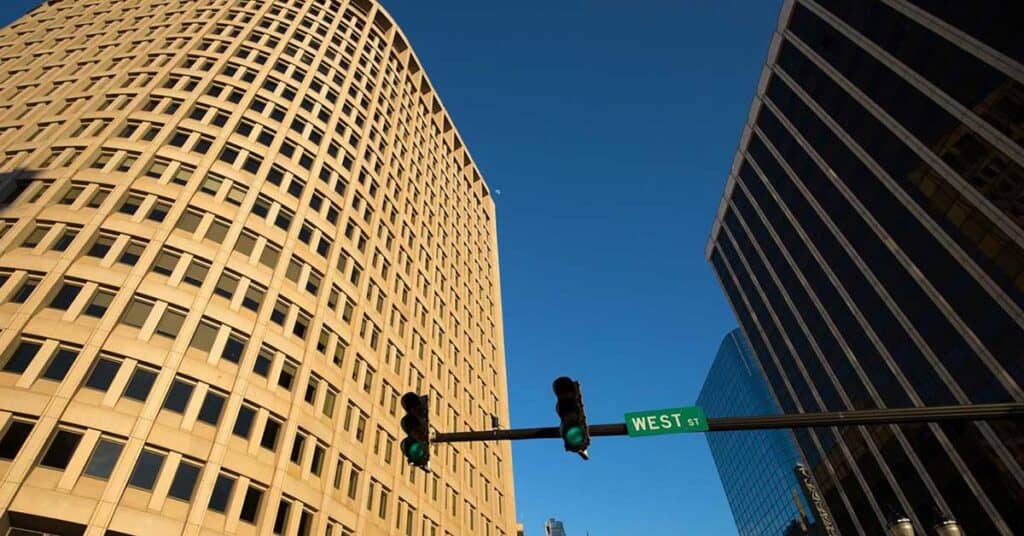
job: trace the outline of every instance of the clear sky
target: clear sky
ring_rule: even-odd
[[[581,380],[590,423],[621,422],[624,412],[693,404],[721,338],[737,324],[704,255],[704,247],[780,8],[780,0],[646,0],[631,2],[604,0],[382,0],[404,30],[492,190],[496,192],[507,361],[513,427],[556,425],[550,383],[561,374]],[[643,438],[594,438],[589,462],[564,452],[556,439],[513,444],[517,511],[530,536],[543,535],[543,521],[552,516],[564,521],[568,536],[734,535],[735,528],[706,443],[700,434]],[[0,25],[5,25],[38,2],[24,0],[0,1]]]

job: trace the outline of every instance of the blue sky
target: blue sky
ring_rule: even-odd
[[[561,374],[581,380],[590,423],[622,421],[623,412],[693,404],[721,338],[737,324],[704,257],[704,248],[780,6],[779,0],[648,0],[630,3],[607,0],[528,0],[513,2],[466,0],[382,0],[404,30],[493,191],[497,202],[507,362],[513,427],[556,425],[550,383]],[[564,452],[556,439],[514,443],[517,513],[531,536],[542,534],[546,517],[563,519],[568,535],[728,535],[736,532],[704,438],[700,434],[643,438],[595,438],[588,462]],[[0,24],[5,25],[37,2],[6,0],[0,3]]]

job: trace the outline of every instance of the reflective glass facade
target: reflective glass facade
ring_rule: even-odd
[[[752,431],[710,433],[706,435],[740,536],[776,536],[811,533],[814,516],[794,472],[794,467],[802,461],[791,433],[786,430],[760,430]],[[709,417],[772,415],[781,413],[768,384],[741,330],[736,329],[723,339],[697,401]]]
[[[801,0],[785,4],[707,249],[709,258],[784,412],[824,411],[1024,400],[1024,80],[1024,54],[1008,20],[1019,20],[1018,3],[998,0],[964,3],[835,0],[819,3]],[[970,535],[1024,533],[1019,505],[1024,504],[1024,424],[996,422],[803,430],[794,435],[843,534],[879,534],[895,512],[906,513],[921,533],[932,525],[934,509],[953,515]]]

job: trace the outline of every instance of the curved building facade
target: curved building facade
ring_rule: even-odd
[[[369,0],[328,1],[278,0],[50,0],[0,32],[0,535],[14,528],[52,534],[509,535],[515,531],[511,454],[508,443],[434,447],[430,473],[409,468],[399,452],[398,397],[406,390],[430,395],[433,424],[446,430],[489,427],[508,418],[493,200],[478,171],[407,41],[385,10]]]

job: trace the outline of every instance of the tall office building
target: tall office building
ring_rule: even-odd
[[[563,523],[554,518],[551,518],[545,522],[545,536],[566,536],[565,529],[564,531]]]
[[[811,534],[816,517],[804,494],[803,488],[794,471],[797,466],[804,463],[798,451],[791,432],[787,430],[759,430],[705,434],[740,536],[781,536],[789,534]],[[711,417],[774,415],[782,413],[771,393],[767,380],[741,331],[737,329],[725,335],[696,402]],[[826,526],[831,523],[827,513],[822,517]]]
[[[0,173],[8,185],[0,215],[0,534],[11,526],[57,534],[514,535],[515,527],[510,447],[506,444],[436,446],[429,473],[409,468],[398,449],[401,392],[429,394],[434,425],[445,430],[490,427],[492,415],[508,423],[493,200],[471,157],[407,41],[390,16],[371,0],[51,0],[0,31]]]
[[[786,413],[1024,400],[1024,48],[1019,37],[1019,2],[996,0],[978,2],[786,0],[706,251],[781,406]],[[1024,422],[989,422],[813,429],[796,432],[798,444],[842,534],[881,534],[893,514],[906,513],[921,534],[931,530],[934,510],[954,516],[969,534],[1024,534]]]

